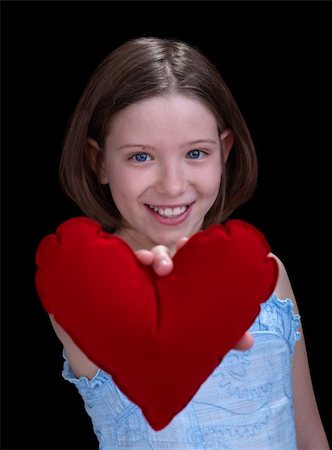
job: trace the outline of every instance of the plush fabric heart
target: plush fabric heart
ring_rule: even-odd
[[[36,256],[37,269],[36,278],[37,290],[44,307],[70,335],[74,341],[93,362],[112,376],[119,387],[139,407],[152,427],[157,431],[166,426],[178,412],[184,408],[201,385],[250,326],[260,312],[260,304],[268,299],[275,287],[278,271],[276,260],[268,256],[270,250],[263,235],[253,226],[238,220],[230,220],[225,226],[215,225],[194,235],[174,257],[174,270],[166,277],[158,277],[152,269],[141,264],[129,246],[121,239],[103,231],[98,223],[85,217],[78,217],[67,221],[58,227],[57,233],[46,236],[39,245]]]

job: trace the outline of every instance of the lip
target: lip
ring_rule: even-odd
[[[170,208],[175,208],[185,206],[190,207],[193,202],[182,202],[184,203],[176,204],[164,204],[162,205],[151,203],[145,205],[151,205],[157,208],[163,208],[161,209]]]
[[[158,208],[174,208],[184,206],[188,206],[186,210],[181,214],[177,216],[173,217],[169,217],[161,216],[156,212],[152,209],[150,208],[148,204],[145,204],[146,209],[147,209],[151,216],[159,223],[163,225],[172,226],[180,225],[181,224],[187,219],[191,212],[192,206],[195,202],[191,202],[190,204],[186,203],[182,203],[177,205],[163,205],[161,206],[157,205],[152,205]]]

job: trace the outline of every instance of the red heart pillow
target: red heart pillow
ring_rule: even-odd
[[[254,321],[260,310],[260,304],[268,299],[275,287],[278,271],[276,260],[267,256],[270,250],[263,235],[251,225],[238,220],[229,220],[226,226],[216,225],[194,235],[174,257],[174,270],[166,277],[158,277],[152,269],[141,264],[129,246],[121,239],[102,231],[99,223],[84,217],[67,220],[57,228],[57,233],[46,236],[39,245],[36,257],[37,266],[36,281],[37,290],[44,307],[70,335],[74,341],[93,362],[111,375],[122,391],[139,407],[154,430],[162,429],[186,406],[201,385]]]

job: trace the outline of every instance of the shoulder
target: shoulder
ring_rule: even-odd
[[[268,256],[273,258],[277,261],[279,271],[278,275],[278,279],[276,284],[275,291],[276,294],[279,299],[284,299],[288,298],[291,299],[294,305],[294,309],[295,313],[298,313],[298,308],[296,302],[295,296],[293,291],[289,277],[285,266],[279,257],[270,252]]]

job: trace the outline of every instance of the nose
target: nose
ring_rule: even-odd
[[[185,192],[187,188],[189,183],[188,176],[188,172],[182,163],[178,159],[173,161],[168,161],[160,165],[155,185],[155,188],[158,193],[162,195],[166,195],[170,197],[175,197]]]

